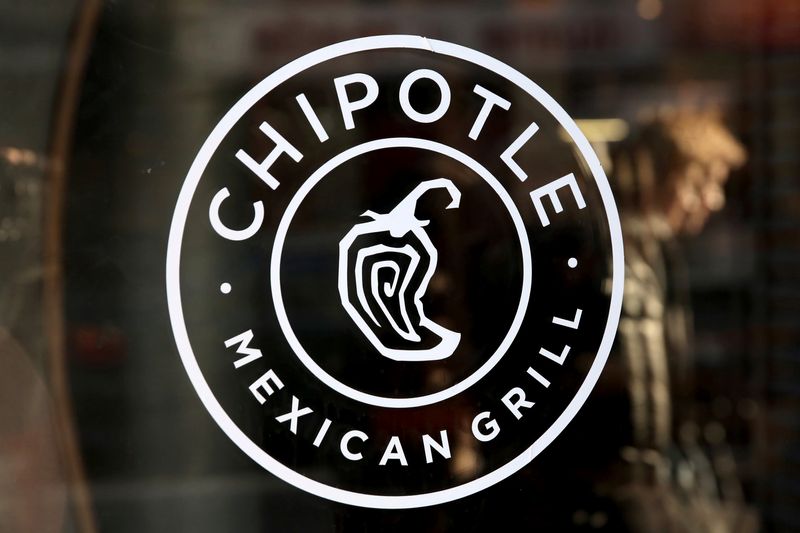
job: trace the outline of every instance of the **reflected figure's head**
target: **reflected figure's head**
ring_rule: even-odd
[[[724,123],[720,113],[694,110],[670,110],[655,113],[639,122],[628,140],[615,148],[612,156],[620,203],[624,210],[645,216],[662,218],[674,234],[697,233],[702,229],[711,214],[722,209],[725,203],[724,187],[732,170],[743,165],[746,159],[745,150]]]

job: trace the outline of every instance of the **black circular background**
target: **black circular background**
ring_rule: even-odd
[[[309,191],[292,220],[283,248],[281,271],[283,302],[289,321],[301,345],[315,362],[334,378],[362,392],[385,397],[406,398],[437,392],[470,376],[492,356],[510,328],[522,288],[521,249],[510,214],[493,189],[474,171],[443,155],[416,148],[389,148],[365,153],[338,166]],[[416,217],[430,222],[425,228],[438,252],[438,265],[422,302],[426,315],[437,323],[462,335],[456,353],[442,361],[398,362],[380,355],[342,307],[338,287],[339,240],[356,224],[366,221],[361,214],[368,210],[386,214],[423,181],[442,177],[450,179],[462,193],[458,209],[445,209],[451,198],[443,189],[428,192],[418,201]],[[440,339],[430,333],[418,343],[404,341],[389,328],[373,328],[386,346],[412,350],[430,347]],[[385,234],[358,238],[351,250],[351,258],[358,249],[374,242],[399,246],[409,242],[420,252],[421,248],[414,238],[395,239]],[[389,310],[397,318],[396,299],[386,299]],[[416,272],[420,274],[428,267],[423,258]],[[419,173],[424,169],[439,169],[438,173],[427,175]],[[415,289],[421,276],[416,274],[409,289]],[[349,279],[352,300],[356,300],[353,281]],[[329,199],[345,196],[347,201],[333,202]]]
[[[282,464],[310,478],[337,487],[371,494],[402,495],[442,490],[485,475],[520,455],[553,424],[575,395],[595,357],[608,318],[610,266],[609,231],[597,186],[583,161],[551,115],[525,92],[494,74],[464,62],[417,50],[376,50],[334,59],[298,74],[261,98],[226,135],[205,169],[190,206],[182,242],[180,276],[184,318],[194,356],[214,396],[234,423],[257,445]],[[270,287],[269,266],[276,229],[291,198],[316,169],[342,151],[367,141],[392,137],[411,137],[433,140],[460,150],[485,166],[507,191],[522,215],[534,257],[531,301],[521,329],[506,355],[485,378],[457,397],[426,407],[403,409],[374,407],[345,397],[314,377],[291,350],[277,323]],[[352,226],[362,209],[383,210],[407,192],[394,172],[419,180],[445,176],[441,158],[412,156],[403,152],[402,157],[360,161],[369,168],[356,183],[357,191],[338,185],[346,176],[328,180],[303,207],[295,221],[323,227],[327,214],[341,209],[346,216],[311,238],[318,241],[304,253],[290,250],[291,265],[281,273],[301,288],[315,267],[332,272],[318,252],[333,253],[344,229]],[[462,310],[470,317],[486,316],[491,328],[471,334],[477,353],[494,343],[518,303],[519,245],[494,193],[478,183],[465,187],[463,213],[481,213],[463,220],[488,233],[475,249],[464,248],[469,264],[496,266],[497,280],[472,272]],[[403,114],[396,95],[403,77],[417,68],[431,68],[447,77],[453,102],[443,118],[431,124],[417,124]],[[332,79],[355,72],[367,73],[377,79],[381,93],[376,103],[354,114],[355,130],[344,129]],[[266,120],[304,154],[300,163],[283,154],[270,169],[281,185],[272,191],[233,156],[241,148],[260,161],[275,146],[257,127]],[[555,215],[550,207],[551,225],[543,227],[532,206],[530,191],[573,172],[588,206],[580,211],[567,191],[560,194],[565,212]],[[219,215],[230,228],[249,225],[255,200],[264,202],[267,218],[258,234],[243,242],[226,241],[214,232],[207,218],[211,199],[224,186],[231,192]],[[341,375],[350,382],[400,395],[420,391],[426,379],[403,380],[391,373],[381,379],[377,367],[387,367],[383,361],[368,369],[349,368]],[[423,433],[437,437],[442,429],[448,432],[453,457],[468,452],[476,459],[468,470],[458,471],[453,458],[426,464],[421,443]],[[513,102],[509,113],[495,109],[477,141],[466,136],[484,101],[472,92],[477,83]],[[540,130],[515,157],[530,176],[522,183],[500,159],[500,154],[534,120]],[[254,335],[251,346],[261,349],[263,357],[236,370],[233,363],[239,356],[223,342],[249,329]],[[470,432],[470,422],[481,411],[489,411],[502,430],[488,443],[477,442]],[[273,370],[285,385],[262,405],[252,395],[248,387],[268,370]],[[356,446],[365,456],[361,461],[348,461],[339,451],[339,438],[352,428],[366,432],[369,440]],[[331,137],[321,144],[304,118],[294,97],[305,93]],[[517,386],[536,404],[519,420],[502,405],[501,398]],[[314,344],[313,357],[327,366],[338,356],[324,350],[335,345],[303,328],[303,343]],[[296,435],[274,418],[290,410],[293,397],[314,412],[299,419]],[[421,82],[411,93],[412,103],[421,111],[436,108],[438,90]],[[378,463],[392,435],[401,439],[409,466]],[[303,322],[302,295],[285,286],[284,295],[294,328]],[[342,317],[341,304],[330,288],[313,313]],[[434,227],[445,225],[451,214],[441,211],[441,200],[433,196],[425,202]],[[579,307],[584,312],[578,331],[553,324],[553,316],[571,319]],[[559,354],[566,344],[572,349],[562,366],[538,355],[542,347]],[[442,248],[462,233],[447,229],[431,237]],[[319,448],[311,443],[325,418],[333,421]],[[547,389],[525,373],[530,365],[551,382]],[[449,369],[453,376],[465,375],[472,366]],[[457,167],[452,175],[461,181],[470,175]],[[232,285],[230,294],[218,290],[223,281]],[[431,309],[449,304],[436,301],[432,291]],[[566,266],[570,257],[578,259],[577,269]],[[374,172],[382,164],[386,172]]]

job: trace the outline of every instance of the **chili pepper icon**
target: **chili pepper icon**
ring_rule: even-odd
[[[397,361],[428,361],[445,359],[453,354],[461,339],[461,334],[447,329],[427,317],[421,301],[436,270],[439,254],[425,229],[431,221],[418,219],[415,214],[419,199],[429,190],[444,189],[449,193],[450,202],[445,209],[459,208],[461,193],[450,179],[440,178],[421,183],[385,215],[366,210],[361,216],[371,219],[355,225],[339,243],[338,289],[343,307],[361,331],[382,356]],[[350,288],[351,248],[362,236],[379,236],[386,233],[396,240],[413,236],[421,246],[423,255],[410,243],[395,246],[376,244],[359,249],[355,252],[354,273],[356,300],[352,302]],[[409,348],[387,347],[376,334],[376,328],[389,328],[406,341],[406,346],[422,342],[421,329],[426,330],[438,337],[438,342],[433,347]],[[383,299],[397,297],[400,317],[397,321]],[[390,279],[381,283],[379,275],[384,268],[390,272]],[[370,302],[370,296],[381,313],[377,317]],[[368,286],[364,267],[370,261],[368,276]],[[406,257],[402,263],[392,257],[397,255]],[[410,310],[407,300],[410,296],[413,306]],[[421,272],[426,262],[428,267]]]

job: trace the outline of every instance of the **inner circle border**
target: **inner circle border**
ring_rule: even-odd
[[[505,354],[515,338],[523,322],[529,302],[532,280],[532,262],[530,245],[522,218],[514,202],[496,178],[482,165],[461,151],[441,143],[425,139],[405,137],[397,137],[373,140],[352,147],[338,154],[312,173],[291,199],[279,223],[274,241],[270,265],[270,285],[272,290],[274,306],[280,327],[290,346],[301,361],[318,379],[344,396],[371,405],[390,408],[406,408],[419,407],[443,401],[469,388],[489,373]],[[312,188],[328,174],[340,165],[360,155],[387,148],[419,148],[446,156],[466,166],[481,177],[497,194],[508,211],[518,235],[523,265],[523,277],[519,303],[509,330],[491,357],[466,378],[451,386],[435,393],[409,398],[389,398],[366,393],[344,384],[329,374],[310,357],[294,333],[283,305],[280,269],[282,251],[289,226],[297,210]]]
[[[624,273],[623,241],[618,213],[608,181],[597,157],[586,138],[564,109],[538,85],[517,70],[485,54],[460,45],[413,35],[381,35],[348,40],[313,51],[283,66],[254,86],[226,113],[203,144],[191,166],[178,197],[168,238],[166,272],[166,289],[170,320],[178,350],[188,375],[200,399],[215,421],[234,443],[257,463],[271,473],[302,490],[333,501],[367,508],[400,509],[424,507],[448,502],[474,494],[491,486],[508,477],[525,466],[555,439],[578,412],[596,383],[609,355],[618,325],[622,302]],[[609,226],[612,254],[612,289],[608,318],[598,352],[581,386],[566,408],[556,420],[532,445],[506,464],[480,477],[460,485],[432,492],[403,495],[384,495],[360,493],[330,486],[307,477],[287,467],[269,455],[238,428],[221,406],[205,380],[194,355],[183,318],[180,284],[180,257],[183,234],[192,198],[206,166],[224,138],[241,117],[259,100],[277,86],[300,72],[325,61],[348,54],[373,50],[398,48],[421,50],[456,58],[490,70],[518,86],[545,107],[568,133],[590,169],[600,193]]]

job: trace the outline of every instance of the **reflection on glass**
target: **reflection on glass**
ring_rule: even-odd
[[[508,531],[791,531],[800,528],[798,392],[799,232],[798,9],[796,1],[518,0],[507,2],[253,2],[26,2],[3,10],[0,80],[0,434],[0,531],[27,532],[99,531],[130,533],[180,531]],[[251,465],[213,426],[184,377],[169,329],[163,297],[163,253],[175,194],[199,145],[227,107],[265,74],[310,50],[344,39],[382,33],[417,33],[462,43],[514,65],[554,95],[603,153],[624,226],[627,273],[623,314],[614,353],[585,409],[554,445],[523,472],[481,495],[455,505],[400,514],[336,506],[290,489]],[[464,417],[461,433],[451,433],[453,456],[445,475],[469,481],[485,466]],[[641,113],[684,90],[688,83],[724,111],[701,104]],[[437,391],[449,386],[460,369],[441,366],[414,386]],[[454,280],[434,276],[428,290],[446,295]],[[60,264],[45,261],[45,236],[51,249],[63,249]],[[46,228],[53,202],[64,205],[64,216]],[[75,420],[74,455],[71,451],[66,413]],[[331,107],[317,110],[326,124],[339,112]],[[97,24],[81,25],[90,9],[97,9]],[[69,121],[56,118],[58,110],[74,113]],[[51,179],[62,173],[63,195]],[[87,466],[82,480],[75,456]],[[450,135],[464,137],[462,123]],[[486,129],[487,140],[503,133]]]

